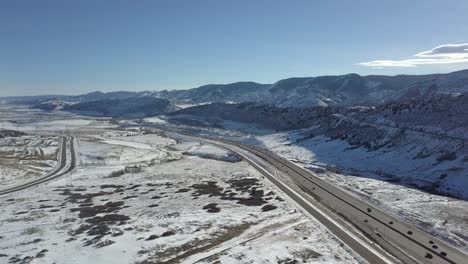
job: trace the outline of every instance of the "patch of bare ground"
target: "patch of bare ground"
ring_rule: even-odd
[[[68,232],[69,238],[67,242],[76,240],[78,235],[85,234],[88,238],[84,238],[83,246],[93,245],[95,248],[99,248],[111,245],[116,242],[106,238],[119,236],[123,234],[123,231],[118,227],[127,223],[130,217],[118,213],[124,206],[124,201],[109,201],[101,205],[94,205],[93,198],[112,194],[113,192],[106,192],[101,189],[114,189],[114,192],[124,188],[122,185],[101,185],[100,187],[101,191],[95,192],[81,193],[87,190],[85,189],[73,189],[75,190],[64,189],[60,194],[68,197],[66,198],[67,202],[78,204],[80,206],[70,209],[70,212],[77,212],[79,218],[84,220],[84,223],[77,228]]]
[[[267,204],[269,200],[273,199],[273,192],[269,192],[266,196],[264,193],[258,180],[254,178],[242,178],[238,179],[232,179],[227,181],[229,188],[224,189],[216,184],[218,182],[211,181],[207,181],[189,186],[195,190],[192,195],[194,200],[201,196],[206,195],[210,197],[218,197],[222,200],[234,201],[238,204],[249,206],[261,206]],[[276,209],[276,207],[272,205],[267,205],[262,208],[262,211],[268,211]],[[218,208],[214,209],[208,212],[219,212]],[[211,209],[207,207],[206,209]]]
[[[202,240],[196,239],[192,241],[181,246],[167,249],[159,248],[150,249],[149,251],[141,252],[142,253],[149,253],[150,256],[147,259],[140,262],[136,262],[135,264],[172,264],[179,263],[183,260],[193,255],[207,251],[223,243],[239,236],[243,234],[250,226],[250,224],[242,224],[237,226],[227,227],[221,232],[214,234],[212,238]]]
[[[313,259],[316,259],[322,256],[321,254],[311,249],[305,248],[306,249],[296,250],[291,252],[292,257],[287,257],[282,259],[278,259],[278,264],[288,264],[305,263]]]

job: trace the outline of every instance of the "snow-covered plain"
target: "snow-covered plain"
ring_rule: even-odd
[[[17,105],[10,105],[0,104],[0,129],[15,130],[38,133],[62,130],[71,130],[79,128],[82,129],[85,127],[100,128],[107,128],[116,127],[116,125],[111,123],[109,118],[92,118],[80,116],[66,112],[57,111],[49,112],[35,109],[31,109],[27,106]]]
[[[162,132],[151,134],[141,132],[94,127],[89,134],[90,128],[88,123],[82,129],[78,127],[71,132],[78,138],[77,150],[80,155],[77,169],[70,175],[36,187],[0,197],[0,263],[212,263],[218,261],[222,263],[291,263],[295,260],[304,263],[359,263],[363,260],[335,238],[318,222],[305,216],[298,208],[248,164],[235,158],[225,150],[191,141],[177,141],[168,137]]]
[[[121,129],[108,121],[98,120],[67,131],[78,137],[79,166],[73,174],[44,185],[0,198],[0,263],[9,261],[43,263],[175,263],[291,263],[295,260],[306,263],[354,263],[363,261],[314,220],[303,215],[298,208],[256,171],[227,151],[198,142],[170,138],[162,131],[141,127],[147,120],[132,120],[121,122]],[[436,235],[462,249],[467,250],[468,236],[468,205],[466,201],[449,198],[421,191],[401,183],[389,181],[389,176],[379,169],[381,162],[373,153],[357,148],[353,149],[344,142],[321,137],[302,140],[301,131],[277,132],[235,122],[225,122],[224,126],[230,130],[207,128],[202,133],[222,135],[267,148],[315,172],[317,176],[336,183],[356,195]],[[155,119],[151,126],[173,126]]]

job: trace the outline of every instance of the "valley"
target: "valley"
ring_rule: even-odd
[[[1,196],[0,243],[0,261],[7,263],[80,263],[94,261],[101,263],[172,263],[176,262],[197,263],[252,261],[287,261],[299,259],[305,262],[334,263],[358,263],[364,260],[340,242],[317,221],[308,217],[278,189],[254,169],[234,154],[213,146],[168,135],[163,130],[138,126],[130,128],[124,128],[102,119],[61,131],[60,119],[53,119],[44,129],[31,132],[43,135],[65,133],[76,138],[77,165],[74,170],[58,178],[27,189]],[[66,121],[81,120],[81,116],[68,116]],[[26,121],[20,125],[27,128],[31,125]]]
[[[268,96],[252,92],[274,93],[289,85],[316,87],[319,83],[328,89],[347,78],[361,78],[353,74],[340,77],[280,81],[272,86],[241,83],[225,86],[231,89],[246,89],[240,100],[234,91],[224,94],[219,86],[210,85],[179,93],[128,92],[96,93],[74,96],[2,98],[0,122],[0,172],[2,215],[0,230],[0,259],[12,263],[88,262],[113,263],[120,260],[126,263],[296,263],[371,263],[377,260],[391,263],[408,262],[412,257],[457,262],[468,249],[467,233],[468,195],[466,132],[468,128],[468,101],[463,87],[454,88],[456,93],[447,94],[431,88],[432,93],[421,93],[417,96],[395,98],[404,90],[394,91],[377,100],[341,102],[326,99],[328,104],[298,103],[293,107],[267,100]],[[237,152],[201,140],[206,136],[218,140],[227,140],[270,151],[311,174],[312,178],[331,184],[348,195],[380,211],[406,228],[417,228],[417,236],[438,243],[437,248],[419,249],[408,241],[408,259],[390,249],[377,254],[361,249],[376,243],[386,249],[386,239],[397,239],[385,231],[351,223],[360,230],[367,230],[361,242],[352,242],[298,201]],[[447,75],[404,77],[407,82],[418,80],[407,87],[425,89],[427,83],[457,83],[446,76],[457,76],[463,83],[464,71]],[[320,207],[343,210],[342,214],[327,213],[340,220],[348,209],[320,202],[320,197],[310,198],[310,192],[303,189],[299,193]],[[272,174],[284,180],[291,175],[278,167]],[[346,85],[362,85],[361,81],[345,81]],[[383,79],[366,76],[366,82]],[[203,138],[182,136],[187,134]],[[358,237],[364,234],[353,232]]]
[[[108,1],[21,0],[0,2],[0,150],[0,264],[433,264],[468,264],[468,28],[468,0],[426,1]]]

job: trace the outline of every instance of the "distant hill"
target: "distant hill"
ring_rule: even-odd
[[[267,93],[271,85],[267,84],[261,84],[253,82],[236,82],[238,83],[226,84],[211,84],[192,89],[186,90],[165,91],[155,92],[152,95],[171,100],[177,103],[183,104],[185,103],[192,104],[212,102],[250,102],[263,100]]]
[[[168,100],[159,98],[149,97],[130,97],[132,98],[118,99],[107,99],[73,104],[64,106],[63,110],[85,115],[96,116],[116,117],[133,118],[138,118],[159,115],[177,110],[178,108]]]
[[[105,93],[97,91],[98,92],[94,92],[80,95],[52,95],[30,96],[20,96],[4,97],[0,97],[0,102],[8,103],[23,104],[31,105],[43,103],[45,101],[58,101],[70,103],[84,102],[88,102],[100,100],[111,99],[124,99],[136,96],[140,93],[138,92],[118,91]]]
[[[72,103],[64,101],[63,101],[56,99],[49,99],[51,100],[47,100],[41,101],[37,103],[34,101],[35,104],[30,108],[37,109],[48,111],[52,111],[61,110],[66,106]]]

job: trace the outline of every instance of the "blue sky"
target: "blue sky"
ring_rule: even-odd
[[[226,83],[238,81],[253,81],[269,83],[288,77],[354,73],[364,74],[417,74],[453,71],[468,68],[466,50],[462,44],[468,43],[468,0],[443,0],[407,1],[400,0],[374,1],[306,1],[242,0],[230,1],[208,0],[125,1],[17,0],[0,0],[0,96],[39,94],[75,94],[93,91],[184,89],[210,83]],[[457,44],[452,48],[462,52],[440,57],[440,50],[446,50],[445,46],[432,52],[434,48],[447,44]]]

